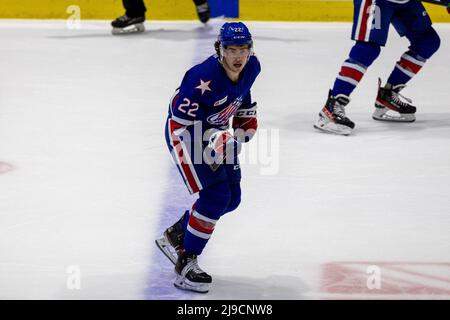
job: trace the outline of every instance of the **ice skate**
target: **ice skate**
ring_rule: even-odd
[[[372,116],[373,120],[397,122],[415,122],[415,117],[416,107],[410,104],[412,101],[399,93],[406,85],[401,85],[393,86],[388,83],[383,87],[381,87],[381,79],[379,79],[378,92],[375,104],[375,110]],[[402,97],[406,102],[402,101]]]
[[[206,23],[210,18],[210,10],[209,6],[208,1],[205,1],[205,3],[197,5],[196,4],[196,9],[199,20],[203,23]]]
[[[145,22],[145,16],[131,18],[126,15],[124,15],[119,17],[111,23],[112,27],[113,27],[112,32],[112,34],[117,35],[135,33],[139,33],[145,31],[144,20]]]
[[[319,114],[319,118],[317,122],[314,126],[315,128],[325,132],[337,134],[342,135],[350,135],[355,125],[350,119],[346,117],[345,112],[345,107],[350,101],[349,97],[341,94],[334,97],[331,95],[331,91],[330,89],[328,98],[326,104]]]
[[[163,236],[160,238],[155,240],[155,242],[158,247],[169,260],[175,265],[177,262],[179,252],[183,247],[184,235],[184,231],[182,226],[182,222],[186,214],[189,215],[189,211],[186,211],[184,215],[173,225],[164,231]]]
[[[178,258],[175,266],[175,270],[177,277],[173,285],[179,289],[192,291],[202,293],[206,293],[209,291],[212,281],[211,275],[209,275],[198,266],[197,257],[196,255],[186,253],[182,250]]]

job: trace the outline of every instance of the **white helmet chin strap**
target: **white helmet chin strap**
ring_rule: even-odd
[[[219,61],[222,63],[223,63],[224,53],[224,48],[222,44],[221,43],[219,48],[220,48],[219,52],[220,51],[219,57]]]

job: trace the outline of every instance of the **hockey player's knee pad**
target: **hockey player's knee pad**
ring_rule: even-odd
[[[368,67],[376,60],[379,55],[381,51],[380,45],[371,42],[367,42],[357,41],[352,48],[350,52],[349,57],[354,60],[367,67]]]
[[[410,49],[425,59],[428,59],[439,49],[441,41],[439,36],[433,27],[429,27],[424,33],[415,34],[413,38],[410,39],[411,43]]]
[[[231,198],[231,193],[228,182],[223,182],[208,187],[200,191],[200,196],[196,203],[195,209],[201,214],[209,218],[217,220],[227,209],[229,205]]]
[[[230,185],[230,189],[231,193],[230,201],[226,210],[224,213],[230,212],[235,210],[240,204],[241,200],[241,191],[240,184],[238,183],[236,184],[234,184]]]

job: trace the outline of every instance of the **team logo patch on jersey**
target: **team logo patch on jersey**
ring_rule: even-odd
[[[228,97],[229,96],[225,96],[225,97],[219,100],[214,103],[214,106],[218,106],[226,102]]]
[[[241,105],[243,100],[242,96],[236,98],[232,103],[225,108],[219,112],[212,115],[207,118],[207,120],[210,124],[217,125],[222,125],[226,124],[231,117]]]

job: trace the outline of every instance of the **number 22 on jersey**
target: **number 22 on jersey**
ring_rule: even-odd
[[[178,110],[181,112],[186,114],[192,117],[196,117],[195,111],[196,112],[199,108],[199,104],[197,103],[192,103],[191,105],[191,101],[187,98],[184,98],[182,103],[178,106]]]

